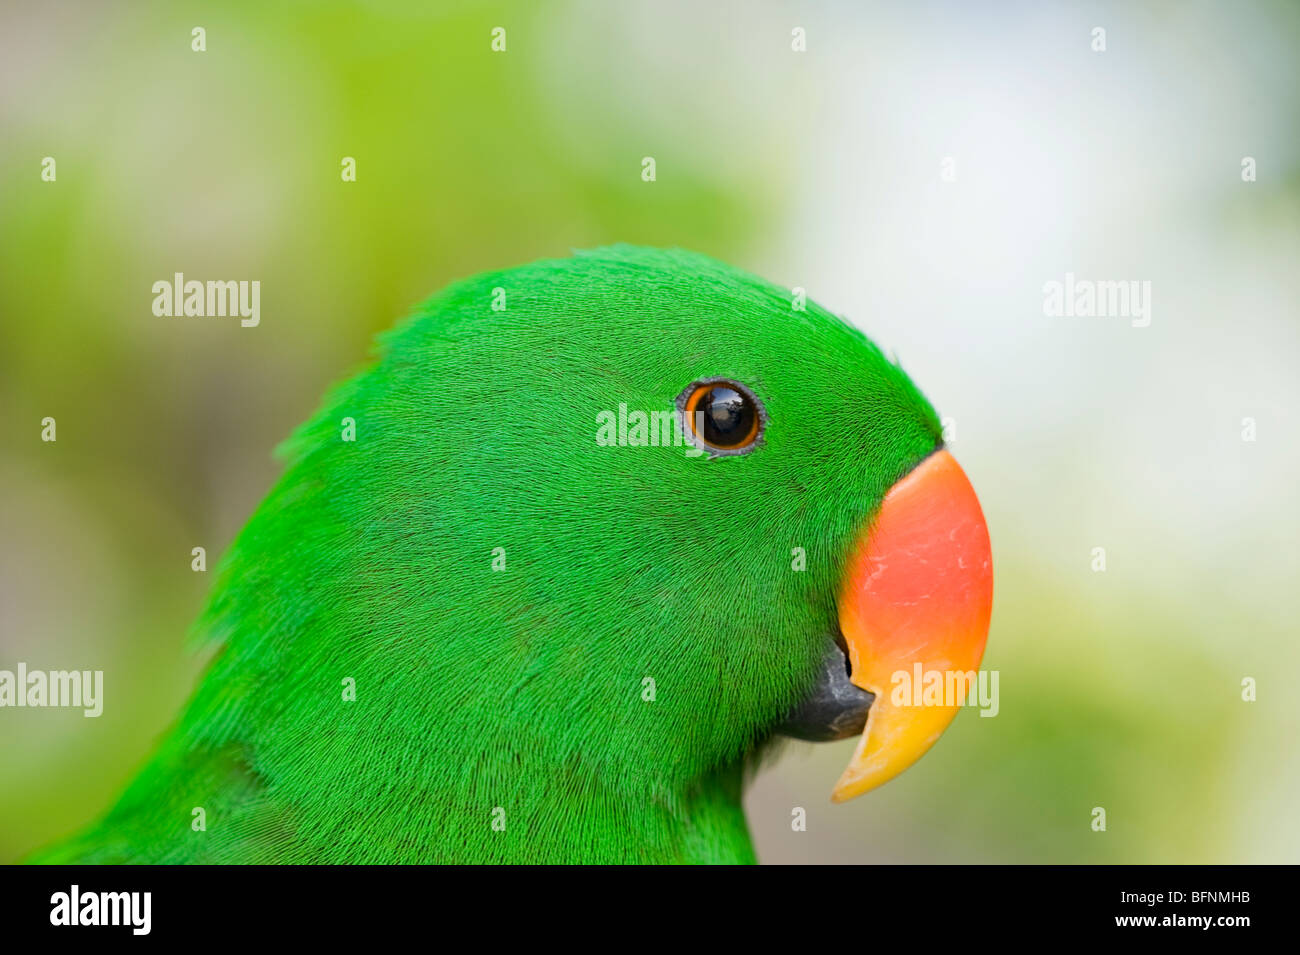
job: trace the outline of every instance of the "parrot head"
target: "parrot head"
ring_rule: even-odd
[[[609,655],[580,679],[605,687],[607,711],[620,754],[640,753],[632,766],[660,767],[666,754],[689,772],[752,750],[775,731],[813,741],[859,736],[858,748],[832,793],[836,802],[860,794],[900,773],[931,746],[955,715],[957,705],[895,706],[888,691],[898,673],[972,673],[980,664],[991,613],[991,554],[981,509],[969,481],[943,445],[936,414],[906,375],[863,335],[814,304],[699,255],[619,247],[582,255],[558,269],[545,293],[573,304],[560,321],[571,330],[563,353],[550,341],[522,380],[495,386],[516,391],[507,404],[528,415],[530,463],[547,474],[530,480],[539,508],[514,515],[514,537],[525,527],[553,528],[562,546],[545,575],[568,620],[585,622],[566,636]],[[511,276],[530,316],[533,280]],[[620,695],[651,687],[630,707]],[[556,407],[538,417],[544,391]],[[556,679],[572,680],[573,674],[557,666]]]
[[[898,671],[973,671],[980,661],[990,616],[992,558],[975,492],[943,444],[936,413],[902,370],[861,333],[810,301],[699,254],[619,246],[484,275],[451,286],[382,338],[376,362],[334,390],[281,450],[288,467],[224,559],[199,629],[221,648],[176,730],[109,820],[114,839],[173,826],[163,814],[216,800],[199,780],[232,779],[222,857],[264,859],[279,846],[313,844],[295,859],[661,859],[643,846],[675,832],[682,858],[719,858],[723,830],[735,833],[733,859],[747,857],[739,790],[744,770],[776,735],[860,741],[832,796],[841,801],[890,779],[921,756],[946,727],[958,707],[894,705],[889,684]],[[511,821],[494,834],[485,822],[496,811]]]
[[[605,771],[687,778],[751,753],[776,731],[818,740],[860,735],[858,750],[833,793],[841,800],[888,780],[922,755],[954,716],[955,706],[895,707],[889,699],[891,675],[921,663],[927,671],[971,671],[980,661],[990,616],[991,562],[987,532],[972,487],[943,445],[936,413],[902,370],[865,336],[815,304],[701,255],[616,246],[481,277],[448,289],[386,338],[378,364],[340,389],[288,446],[292,467],[242,539],[211,616],[218,620],[300,583],[307,592],[328,594],[353,642],[309,646],[333,659],[356,653],[362,671],[397,691],[400,673],[430,692],[428,736],[480,741],[485,731],[503,747],[585,760]],[[289,565],[276,571],[241,554],[267,556],[266,541],[286,542]],[[339,440],[339,422],[356,421],[355,441]]]

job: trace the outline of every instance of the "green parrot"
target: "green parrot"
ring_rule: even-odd
[[[115,863],[746,863],[756,861],[741,804],[742,785],[779,734],[815,739],[861,738],[832,798],[844,800],[889,779],[919,757],[951,721],[957,705],[912,706],[890,695],[891,675],[914,667],[963,673],[978,667],[989,623],[992,581],[988,536],[974,491],[943,445],[937,414],[905,374],[859,331],[802,297],[696,253],[616,246],[478,276],[445,289],[381,339],[373,365],[328,393],[321,408],[280,450],[286,470],[225,555],[197,630],[217,652],[183,714],[108,814],[33,861]]]

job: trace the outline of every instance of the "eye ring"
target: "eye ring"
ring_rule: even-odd
[[[691,383],[678,397],[676,403],[681,421],[682,432],[693,444],[715,456],[748,454],[758,445],[769,420],[764,406],[751,389],[731,378],[712,377]]]

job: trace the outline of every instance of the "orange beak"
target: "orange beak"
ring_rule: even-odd
[[[875,695],[854,756],[832,792],[833,802],[845,801],[890,780],[920,758],[947,728],[974,683],[985,645],[991,615],[992,567],[990,543],[980,504],[967,477],[947,450],[936,451],[889,490],[874,521],[852,550],[839,597],[839,624],[848,649],[851,683]]]

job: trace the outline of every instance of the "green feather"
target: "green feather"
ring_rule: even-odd
[[[863,335],[812,302],[795,311],[789,292],[698,254],[619,246],[484,275],[451,286],[382,338],[376,363],[329,393],[320,411],[281,448],[288,467],[225,557],[197,632],[220,645],[218,654],[178,722],[108,816],[37,860],[117,862],[746,862],[754,858],[740,802],[742,782],[785,712],[807,688],[835,617],[836,586],[849,546],[893,482],[934,449],[941,435],[935,413],[902,371]],[[744,456],[691,456],[684,447],[610,447],[596,441],[600,412],[665,411],[693,381],[718,376],[738,380],[760,397],[769,419],[760,445]],[[796,546],[807,551],[807,571],[791,569]],[[341,439],[344,417],[355,418],[355,442]],[[196,806],[206,813],[206,831],[191,828]],[[505,310],[492,309],[496,288],[505,289]],[[355,702],[343,699],[347,679],[355,680]]]

